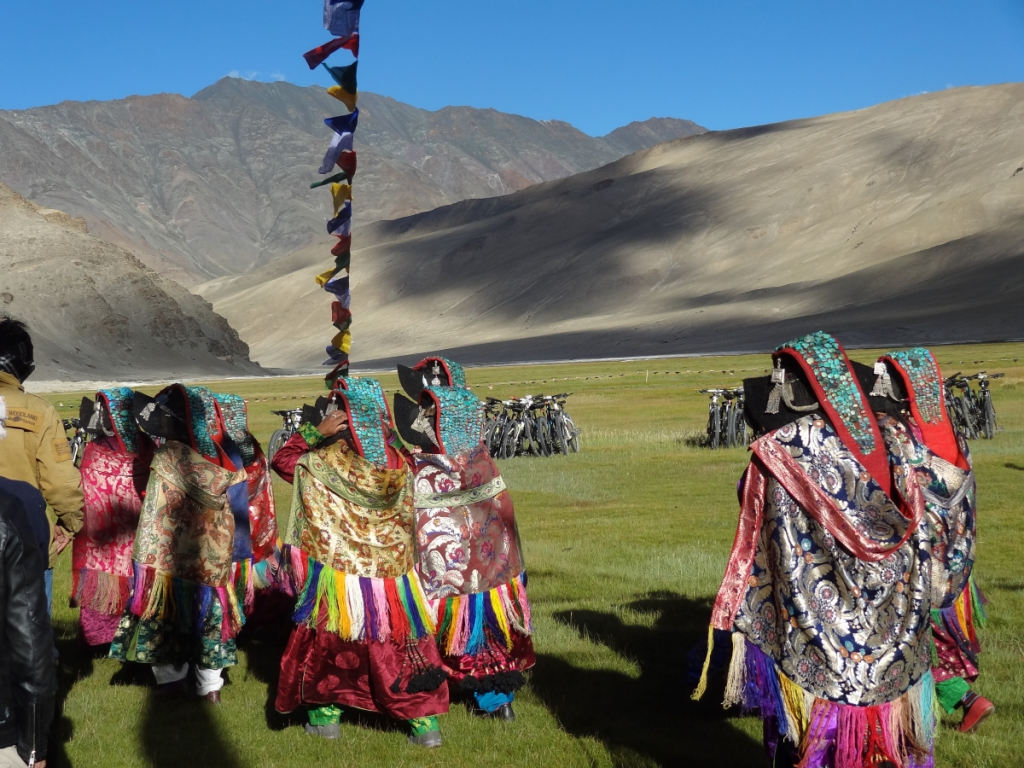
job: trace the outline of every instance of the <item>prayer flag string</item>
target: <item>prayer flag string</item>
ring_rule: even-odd
[[[327,359],[322,364],[333,367],[325,378],[326,387],[333,390],[339,378],[348,376],[352,318],[350,285],[353,182],[357,167],[357,156],[352,144],[359,117],[357,81],[360,15],[364,0],[324,0],[324,26],[335,39],[302,54],[311,70],[321,66],[329,73],[335,84],[328,89],[328,93],[348,108],[348,114],[327,118],[324,122],[333,132],[332,140],[318,170],[319,174],[328,178],[311,183],[310,188],[329,187],[332,199],[332,218],[327,220],[327,232],[338,239],[331,251],[335,265],[316,276],[316,283],[333,297],[331,322],[334,328],[330,343],[326,348]],[[345,66],[327,66],[326,59],[341,49],[349,50],[356,60]]]

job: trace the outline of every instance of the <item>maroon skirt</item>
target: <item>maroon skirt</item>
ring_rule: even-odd
[[[385,714],[393,718],[405,720],[446,713],[449,707],[448,686],[441,684],[435,690],[410,693],[406,690],[417,669],[409,657],[417,655],[429,665],[440,667],[441,661],[433,638],[428,636],[408,644],[392,640],[386,642],[345,640],[323,629],[313,630],[303,624],[294,628],[281,662],[281,672],[275,706],[279,712],[291,712],[301,705],[320,706],[331,704]],[[321,617],[321,623],[326,622],[326,610]]]

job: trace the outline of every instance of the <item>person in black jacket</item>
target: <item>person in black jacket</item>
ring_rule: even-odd
[[[45,564],[22,503],[17,497],[0,490],[0,768],[27,766],[45,768],[50,727],[53,717],[56,686],[54,640],[47,607],[44,578]]]

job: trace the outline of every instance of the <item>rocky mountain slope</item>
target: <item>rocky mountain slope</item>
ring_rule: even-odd
[[[241,375],[262,373],[248,358],[248,349],[224,319],[215,314],[207,302],[146,267],[127,251],[89,235],[86,222],[60,211],[39,206],[0,183],[0,311],[26,321],[34,338],[37,371],[32,381],[47,379],[118,378],[142,380],[200,375]]]
[[[345,111],[323,88],[225,78],[191,98],[168,94],[106,102],[65,102],[54,106],[20,111],[0,111],[0,180],[31,199],[85,218],[92,232],[135,253],[144,263],[188,285],[222,275],[241,274],[312,243],[323,230],[330,195],[308,189],[331,136],[322,118]],[[492,110],[451,107],[433,113],[370,93],[362,93],[356,144],[360,160],[356,191],[356,225],[418,213],[465,199],[501,195],[603,165],[639,148],[705,130],[686,120],[658,119],[626,126],[603,138],[593,138],[562,122],[541,122]]]
[[[353,256],[353,361],[393,358],[440,350],[472,362],[668,354],[766,349],[799,334],[822,328],[838,334],[847,344],[891,344],[1024,338],[1024,102],[1024,84],[946,90],[846,113],[680,139],[642,151],[602,168],[493,199],[468,201],[363,229]],[[327,298],[312,281],[329,258],[322,247],[306,249],[271,267],[198,288],[240,332],[261,364],[284,367],[314,367],[324,355]]]

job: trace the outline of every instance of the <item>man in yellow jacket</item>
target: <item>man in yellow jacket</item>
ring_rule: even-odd
[[[52,405],[43,399],[25,392],[22,384],[34,370],[34,353],[31,338],[24,323],[0,315],[0,432],[5,433],[0,440],[0,478],[6,488],[20,494],[39,492],[56,517],[56,525],[50,522],[50,560],[46,578],[48,599],[52,600],[52,569],[57,557],[70,543],[72,538],[82,527],[84,502],[80,474],[72,462],[70,448],[62,422]]]

